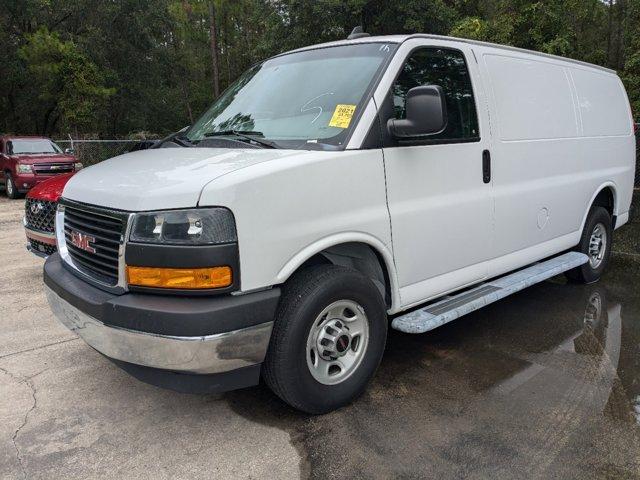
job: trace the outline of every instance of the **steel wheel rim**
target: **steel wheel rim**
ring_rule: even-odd
[[[339,300],[324,308],[314,321],[309,332],[305,350],[307,366],[314,379],[325,385],[336,385],[346,380],[355,372],[362,362],[368,346],[369,336],[369,323],[363,308],[357,302],[350,300]]]
[[[6,189],[7,193],[9,196],[13,195],[13,183],[11,179],[9,178],[7,178],[6,185]]]
[[[596,269],[602,264],[607,248],[607,232],[605,227],[601,222],[595,225],[590,238],[588,250],[589,261],[591,268]]]

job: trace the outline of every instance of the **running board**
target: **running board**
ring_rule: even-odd
[[[578,252],[570,252],[485,283],[457,295],[447,297],[425,307],[397,317],[392,322],[392,328],[407,333],[417,334],[429,331],[489,304],[495,302],[530,286],[582,265],[588,262],[588,256]]]

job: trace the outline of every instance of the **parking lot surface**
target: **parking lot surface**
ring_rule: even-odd
[[[215,396],[180,394],[139,383],[56,323],[45,302],[41,278],[42,261],[25,251],[21,220],[24,201],[0,200],[0,478],[338,478],[640,478],[640,266],[637,223],[619,238],[624,251],[615,255],[605,279],[593,286],[567,285],[561,277],[545,282],[427,334],[414,336],[391,331],[384,361],[369,389],[355,404],[326,416],[310,417],[291,410],[262,386]]]

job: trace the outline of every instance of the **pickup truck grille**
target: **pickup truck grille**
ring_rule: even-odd
[[[31,198],[27,198],[25,204],[25,210],[26,226],[31,229],[43,232],[50,233],[54,233],[55,216],[57,205],[57,203],[52,201],[39,200]]]
[[[76,268],[99,281],[108,285],[114,286],[118,283],[119,263],[119,248],[123,241],[126,224],[124,219],[92,207],[88,209],[66,205],[64,213],[64,231],[67,250]]]
[[[50,164],[33,164],[32,166],[33,170],[36,175],[54,175],[58,174],[67,173],[74,171],[74,165],[69,163],[52,163]]]

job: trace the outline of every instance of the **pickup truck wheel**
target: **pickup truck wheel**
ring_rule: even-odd
[[[362,393],[378,367],[385,347],[387,331],[386,308],[379,291],[371,280],[354,270],[332,265],[322,265],[303,270],[290,279],[285,286],[283,296],[279,306],[263,371],[263,376],[268,386],[282,399],[295,408],[311,414],[326,413],[350,403]]]
[[[8,198],[12,199],[16,199],[19,197],[19,193],[16,187],[12,177],[10,173],[5,173],[5,190]]]
[[[566,277],[573,282],[589,284],[599,280],[608,264],[611,251],[612,239],[612,224],[611,217],[607,210],[602,207],[594,206],[590,211],[584,228],[580,242],[575,250],[587,255],[590,259],[586,264],[566,272]]]

